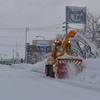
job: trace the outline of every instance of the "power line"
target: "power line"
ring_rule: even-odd
[[[10,45],[6,45],[0,44],[0,46],[12,47],[16,47],[16,46]],[[25,47],[23,46],[17,46],[19,47]]]
[[[13,25],[10,24],[0,23],[0,25],[10,27],[16,27],[25,28],[26,26]],[[46,28],[50,27],[48,28],[56,26],[63,25],[63,23],[58,23],[56,24],[45,25],[42,27],[48,27]],[[34,27],[35,28],[40,26],[28,26],[30,27]]]
[[[7,31],[13,31],[15,32],[18,31],[16,32],[20,31],[20,32],[25,30],[25,28],[26,26],[10,25],[11,24],[0,23],[0,27],[1,31],[0,29],[1,32],[2,30],[5,31],[9,32]],[[29,29],[32,29],[33,32],[33,30],[36,31],[40,31],[38,30],[42,31],[40,30],[45,31],[49,31],[47,30],[45,29],[49,29],[50,32],[51,29],[58,29],[63,27],[61,26],[62,27],[57,27],[64,24],[62,23],[56,23],[58,24],[46,25],[41,27],[37,26],[29,26]],[[14,29],[14,27],[15,27],[15,28]],[[16,27],[17,27],[17,28],[16,29]]]
[[[28,27],[31,29],[38,30],[51,29],[59,29],[63,27],[61,26],[62,27],[58,27],[56,26],[57,27],[52,26],[46,27],[48,26],[44,27],[36,27],[38,28],[34,27]],[[0,25],[0,29],[9,30],[15,30],[13,31],[18,30],[25,30],[25,28],[20,28],[8,27],[3,27],[5,26],[1,27]]]
[[[18,43],[20,43],[24,40],[25,34],[24,34],[20,42]]]
[[[2,5],[14,11],[17,11],[15,12],[22,14],[20,15],[24,15],[24,16],[29,18],[30,19],[34,19],[34,21],[38,21],[40,23],[44,24],[44,22],[41,22],[41,21],[34,18],[33,17],[29,16],[26,14],[15,9],[3,4],[4,3],[0,3],[0,5]]]
[[[62,31],[63,30],[61,25],[61,27],[56,27],[58,26],[55,27],[52,26],[48,27],[42,27],[38,28],[40,27],[34,28],[30,28],[29,26],[30,31]],[[12,31],[17,32],[22,32],[26,29],[24,28],[10,28],[4,27],[0,27],[0,32],[14,32]]]
[[[29,18],[33,19],[35,19],[31,17],[15,9],[5,5],[1,3],[0,4],[1,5],[2,5],[8,8],[21,14],[22,15],[23,15]]]
[[[2,41],[9,42],[17,42],[15,41],[9,41],[12,39],[8,40],[5,40],[0,38],[1,43]],[[18,41],[18,40],[17,39],[17,41]]]
[[[42,28],[38,29],[40,28],[37,29],[31,28],[30,31],[50,31],[48,32],[52,31],[50,32],[55,31],[53,32],[58,31],[63,31],[63,29],[40,29]],[[21,30],[15,29],[17,30],[11,29],[2,29],[4,30],[0,30],[0,32],[23,32],[24,30],[25,29]]]
[[[0,23],[0,26],[4,26],[5,28],[5,26],[10,27],[20,27],[24,28],[25,26],[14,25],[2,23]]]

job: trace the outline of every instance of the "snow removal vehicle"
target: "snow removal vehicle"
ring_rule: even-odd
[[[74,56],[73,55],[72,49],[71,46],[72,46],[71,41],[67,40],[71,37],[74,37],[76,33],[76,32],[75,30],[71,30],[71,32],[70,30],[63,41],[54,41],[54,43],[52,43],[52,50],[51,55],[50,53],[47,57],[47,62],[45,64],[45,72],[46,76],[49,76],[54,78],[55,77],[62,78],[66,77],[66,75],[68,72],[68,68],[70,67],[70,63],[73,64],[73,65],[80,73],[83,69],[81,63],[82,65],[82,59],[79,58],[79,59]]]

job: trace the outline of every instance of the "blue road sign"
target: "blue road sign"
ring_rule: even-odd
[[[49,42],[45,41],[38,41],[37,43],[37,47],[40,48],[49,48]]]
[[[40,51],[46,51],[46,48],[40,48]]]

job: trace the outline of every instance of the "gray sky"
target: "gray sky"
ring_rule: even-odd
[[[14,58],[16,55],[15,56],[16,48],[16,42],[17,44],[17,51],[19,52],[19,56],[22,57],[24,57],[25,52],[24,54],[25,38],[25,28],[28,27],[29,27],[29,31],[27,33],[27,40],[31,45],[32,41],[38,39],[43,40],[43,38],[39,37],[40,38],[36,38],[37,35],[40,35],[45,37],[45,39],[55,39],[56,34],[58,33],[63,34],[65,33],[61,27],[64,26],[63,23],[65,20],[65,7],[68,6],[72,6],[87,7],[87,12],[90,11],[98,15],[99,15],[100,9],[100,0],[0,0],[0,59],[2,54],[2,58],[10,58],[13,56],[13,52],[12,52],[14,49]],[[19,47],[20,46],[22,47]]]

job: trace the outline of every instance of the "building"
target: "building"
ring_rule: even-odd
[[[27,63],[33,64],[39,61],[41,61],[47,56],[45,55],[51,52],[51,44],[55,41],[53,40],[44,40],[46,41],[42,40],[34,40],[33,39],[32,44],[31,46],[28,42],[27,45]],[[50,46],[47,48],[42,48],[40,47],[39,49],[38,44],[38,42],[44,42],[42,41],[50,43],[48,45]]]

